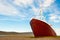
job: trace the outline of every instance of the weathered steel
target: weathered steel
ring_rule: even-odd
[[[56,36],[56,34],[54,30],[52,29],[50,25],[40,20],[34,19],[33,18],[30,22],[31,27],[35,37],[39,37],[48,36]]]

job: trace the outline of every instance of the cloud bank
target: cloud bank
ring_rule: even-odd
[[[39,15],[40,16],[40,14],[39,14],[40,12],[39,13],[40,9],[35,7],[33,4],[34,0],[0,0],[0,13],[1,15],[7,15],[7,16],[20,16],[20,17],[25,18],[27,15],[24,14],[23,13],[21,13],[21,11],[18,10],[21,10],[25,12],[23,8],[25,8],[28,7],[28,5],[30,5],[30,7],[32,7],[32,9],[31,9],[32,11],[29,11],[29,12],[34,12],[33,14],[35,15]],[[48,1],[48,0],[45,0],[43,1],[43,4],[40,4],[40,5],[43,5],[43,11],[46,7],[50,6],[54,2],[54,0],[50,0]],[[35,0],[35,1],[37,1],[37,3],[39,2],[40,3],[40,1],[42,1],[42,0]],[[22,7],[22,9],[18,9],[17,6],[20,8]],[[16,5],[14,6],[14,5]],[[13,4],[13,5],[12,5]],[[16,6],[16,7],[15,7]],[[23,9],[23,10],[22,9]],[[26,14],[27,14],[27,13]],[[25,15],[25,16],[24,16]]]
[[[50,21],[59,22],[60,19],[60,16],[56,15],[57,12],[59,14],[60,13],[59,11],[55,5],[53,5],[53,8],[52,5],[55,2],[55,0],[0,0],[0,15],[5,15],[5,16],[17,16],[17,17],[20,17],[20,18],[25,19],[25,18],[28,18],[28,15],[30,18],[37,18],[37,19],[41,19],[42,18],[42,20],[45,20],[45,17],[44,17],[44,12],[46,12],[48,9],[50,13],[49,15],[49,19]],[[39,7],[37,8],[35,7],[34,2],[37,3],[37,6],[39,4],[39,6],[42,6],[42,15],[40,15],[40,10],[41,8]],[[30,17],[29,14],[31,15],[33,14],[33,16]],[[55,20],[58,19],[58,20]],[[29,7],[30,7],[30,8]],[[53,10],[54,9],[54,10]],[[53,16],[54,15],[54,16]],[[58,17],[58,18],[57,18]]]

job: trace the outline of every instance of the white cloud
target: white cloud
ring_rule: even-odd
[[[42,4],[40,0],[40,6],[43,10],[44,11],[49,7],[56,1],[54,0],[43,0]]]
[[[8,0],[2,0],[4,1],[0,0],[0,15],[11,16],[17,16],[21,18],[25,18],[27,16],[23,15],[20,11],[17,10],[19,9],[17,9],[13,6],[6,1]],[[11,1],[11,3],[12,3],[12,2]],[[5,6],[5,4],[6,4],[6,5]]]
[[[40,15],[39,12],[40,12],[39,8],[34,8],[36,7],[32,6],[32,10],[34,11],[34,15]]]
[[[10,4],[8,2],[7,5],[4,5],[3,2],[5,2],[6,4],[6,0],[1,1],[3,0],[1,0],[0,3],[0,14],[10,16],[18,16],[24,18],[27,16],[23,14],[18,11],[19,10],[15,8]],[[42,15],[40,15],[39,11],[40,13],[40,9],[39,8],[35,8],[35,6],[33,6],[33,0],[15,0],[11,3],[15,3],[13,4],[20,6],[24,5],[25,6],[30,5],[32,8],[33,13],[34,11],[34,15],[36,15],[38,19],[38,16],[40,20],[40,16],[45,17],[43,15],[43,11],[42,13]],[[51,0],[47,1],[49,0],[44,0],[44,2],[43,6],[44,4],[42,12],[43,10],[44,12],[45,8],[46,7],[47,7],[51,5],[54,1],[55,0]],[[39,1],[41,0],[37,0]],[[42,4],[41,3],[41,5],[42,5]]]
[[[60,22],[60,16],[59,16],[55,14],[51,14],[49,20],[53,22],[57,22],[56,23]]]
[[[42,19],[42,20],[45,20],[45,17],[43,16],[43,12],[46,11],[46,8],[48,8],[49,6],[51,6],[52,3],[54,3],[55,0],[43,0],[43,3],[41,3],[42,2],[42,0],[40,1],[40,0],[38,0],[40,4],[40,6],[41,8],[39,9],[39,8],[36,8],[34,6],[32,6],[32,10],[34,11],[34,14],[35,16],[31,18]],[[41,10],[41,13],[40,10]],[[37,1],[37,0],[36,0]],[[42,14],[41,14],[42,13]]]
[[[45,17],[44,16],[40,14],[40,9],[38,8],[34,8],[36,7],[32,6],[32,10],[34,11],[34,15],[31,19],[33,18],[45,21]]]
[[[46,7],[51,6],[52,2],[53,4],[55,0],[44,0],[43,7]]]
[[[18,5],[25,4],[23,5],[32,4],[33,0],[14,0],[14,3]]]
[[[3,4],[5,3],[1,2],[0,3],[0,14],[5,15],[13,15],[13,16],[18,14],[18,11],[12,6],[8,6]],[[10,4],[9,3],[9,5],[10,5]]]
[[[54,5],[49,8],[48,9],[50,12],[49,17],[49,21],[56,22],[54,23],[59,23],[60,21],[60,15],[59,17],[60,13],[60,12],[56,6],[57,5]]]

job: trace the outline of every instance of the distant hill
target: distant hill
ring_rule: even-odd
[[[0,35],[4,35],[13,34],[18,34],[20,33],[14,32],[8,32],[0,31]]]
[[[0,35],[13,35],[24,34],[34,34],[31,32],[25,32],[21,33],[15,32],[8,32],[0,31]]]

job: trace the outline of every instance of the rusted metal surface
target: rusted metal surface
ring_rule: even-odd
[[[31,27],[35,37],[39,37],[48,36],[56,36],[56,34],[54,30],[52,29],[50,25],[40,20],[34,19],[33,18],[30,22]]]

